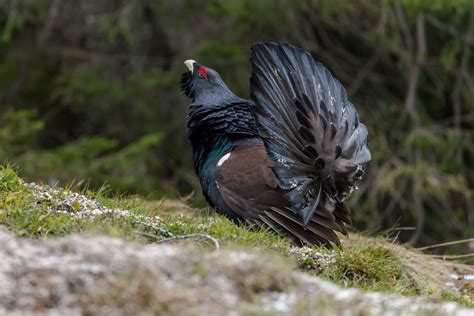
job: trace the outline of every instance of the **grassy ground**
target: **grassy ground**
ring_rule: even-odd
[[[249,249],[278,256],[294,268],[319,276],[341,285],[369,290],[396,293],[408,296],[423,296],[435,301],[449,300],[455,301],[464,306],[474,307],[474,288],[472,283],[461,278],[455,279],[453,275],[474,275],[474,267],[457,263],[437,259],[381,238],[372,238],[352,233],[350,239],[343,240],[343,249],[328,250],[316,247],[294,248],[282,238],[265,230],[252,230],[237,226],[223,217],[194,209],[179,201],[149,201],[138,198],[106,198],[102,192],[84,192],[77,194],[66,188],[55,188],[23,182],[10,167],[0,167],[0,225],[19,236],[27,238],[51,238],[76,233],[104,234],[142,243],[191,243],[199,246],[205,251],[212,251],[217,247],[229,249]]]

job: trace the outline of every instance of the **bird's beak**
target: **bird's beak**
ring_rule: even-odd
[[[194,60],[188,59],[190,60],[186,60],[184,63],[187,67],[191,73],[193,73],[194,63],[196,63],[196,61]]]

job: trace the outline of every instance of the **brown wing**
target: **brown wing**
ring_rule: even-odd
[[[278,164],[268,158],[265,147],[261,144],[247,144],[236,147],[228,156],[224,156],[217,164],[217,185],[225,203],[247,223],[259,225],[265,224],[281,234],[287,237],[294,243],[298,245],[307,244],[323,244],[330,247],[330,241],[339,244],[339,239],[334,231],[346,233],[342,222],[330,212],[322,207],[316,211],[306,229],[303,224],[303,220],[291,210],[291,204],[287,198],[288,191],[279,187],[279,182],[273,170]]]
[[[239,145],[231,152],[229,156],[224,156],[217,164],[217,183],[219,190],[227,204],[243,218],[247,220],[257,219],[262,211],[267,208],[277,205],[284,207],[291,206],[284,196],[285,191],[278,187],[278,180],[272,170],[277,164],[269,159],[263,144]],[[232,200],[233,198],[238,199],[237,204]]]

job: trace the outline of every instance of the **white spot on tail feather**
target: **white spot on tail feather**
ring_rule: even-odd
[[[217,164],[217,168],[218,167],[222,166],[225,161],[230,157],[231,153],[230,152],[226,154],[220,158]]]

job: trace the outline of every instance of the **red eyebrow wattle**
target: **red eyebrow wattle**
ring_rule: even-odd
[[[204,78],[207,80],[208,78],[207,71],[205,67],[201,67],[198,69],[198,73],[202,73]]]

